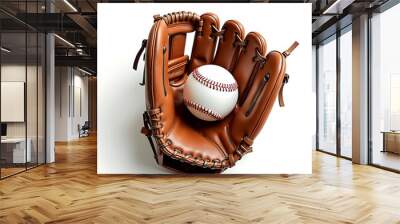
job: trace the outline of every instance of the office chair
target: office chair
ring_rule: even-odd
[[[79,138],[83,137],[87,137],[89,134],[90,124],[89,126],[89,121],[85,121],[85,122],[80,128],[80,125],[78,125],[79,134]]]

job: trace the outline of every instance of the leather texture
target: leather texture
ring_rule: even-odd
[[[232,166],[246,154],[252,150],[252,144],[264,125],[277,98],[285,82],[286,57],[297,45],[290,49],[284,54],[277,51],[267,52],[267,45],[265,40],[259,33],[251,32],[245,35],[245,30],[240,22],[233,20],[226,21],[220,30],[220,22],[217,15],[210,13],[206,13],[200,16],[191,12],[175,12],[162,16],[156,15],[146,43],[145,74],[145,86],[146,110],[144,114],[145,126],[142,131],[150,140],[158,163],[167,167],[185,172],[220,172]],[[239,101],[232,113],[222,120],[214,122],[208,122],[197,119],[188,111],[183,102],[182,95],[182,88],[188,75],[193,69],[206,64],[214,64],[224,67],[232,73],[239,86]],[[190,57],[184,54],[186,35],[191,32],[195,32],[194,41]]]

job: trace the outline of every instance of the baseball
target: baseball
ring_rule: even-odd
[[[198,118],[207,121],[213,121],[220,120],[227,116],[234,108],[238,99],[238,86],[235,79],[229,71],[220,66],[211,64],[201,66],[193,70],[186,81],[183,91],[183,99],[186,106],[191,113]]]

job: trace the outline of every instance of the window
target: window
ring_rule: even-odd
[[[371,19],[371,61],[371,71],[370,118],[371,123],[370,128],[370,136],[372,143],[372,147],[370,153],[370,159],[373,164],[396,170],[400,170],[400,79],[400,65],[398,57],[398,53],[400,50],[400,34],[398,31],[398,23],[400,20],[400,5],[397,5],[379,14],[375,14]]]
[[[318,115],[317,146],[318,150],[326,152],[350,159],[352,156],[352,26],[349,25],[318,45],[317,56],[318,72],[317,76],[318,80],[318,93],[317,102]]]
[[[340,154],[345,157],[352,158],[352,38],[351,25],[342,31],[340,38],[340,145]]]
[[[335,36],[325,43],[319,45],[318,50],[318,98],[318,149],[324,151],[332,153],[336,153],[336,83],[336,39]]]

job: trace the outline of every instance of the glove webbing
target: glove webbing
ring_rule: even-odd
[[[169,13],[165,15],[161,16],[159,15],[161,14],[157,14],[153,16],[154,22],[156,22],[162,19],[168,25],[170,25],[179,22],[192,22],[192,23],[196,28],[196,32],[197,30],[201,36],[201,34],[203,29],[203,25],[204,23],[200,16],[195,13],[180,11],[182,12]]]

